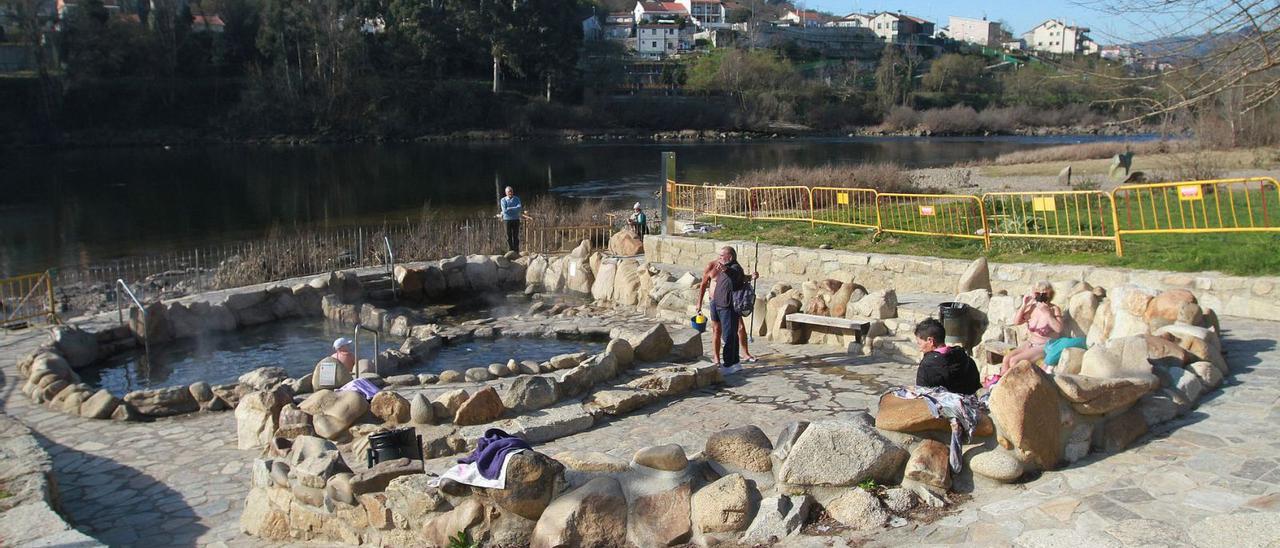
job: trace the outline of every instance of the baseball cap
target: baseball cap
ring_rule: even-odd
[[[333,346],[334,350],[337,350],[344,346],[348,346],[352,345],[352,340],[348,338],[344,337],[340,337],[333,342]]]

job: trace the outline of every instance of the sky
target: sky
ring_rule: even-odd
[[[803,7],[841,14],[853,12],[899,11],[934,21],[939,28],[947,25],[948,17],[953,15],[976,18],[986,17],[991,20],[1008,22],[1016,36],[1020,35],[1047,19],[1054,18],[1065,20],[1069,24],[1088,27],[1094,40],[1104,45],[1141,41],[1168,35],[1184,35],[1188,21],[1199,20],[1191,13],[1152,14],[1136,13],[1120,16],[1100,11],[1102,5],[1115,5],[1115,2],[1074,2],[1064,1],[990,0],[979,2],[958,0],[803,0],[796,3]]]

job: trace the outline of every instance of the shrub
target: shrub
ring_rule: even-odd
[[[934,134],[967,134],[975,132],[980,126],[977,112],[969,106],[956,106],[946,109],[933,109],[923,112],[921,126],[928,131]]]
[[[920,114],[910,107],[902,106],[894,106],[886,115],[881,125],[882,129],[889,131],[910,131],[915,129],[919,125],[920,119]]]

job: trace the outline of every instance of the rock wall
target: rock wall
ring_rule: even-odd
[[[95,547],[104,545],[73,528],[58,514],[59,497],[56,479],[52,473],[52,460],[27,427],[8,415],[0,414],[0,490],[6,495],[0,498],[0,538],[6,546],[62,546]]]
[[[1223,315],[1269,320],[1280,316],[1280,277],[1251,277],[1229,276],[1213,273],[1179,273],[1091,266],[1020,264],[997,264],[990,267],[990,289],[1022,295],[1033,282],[1043,279],[1065,284],[1082,281],[1097,287],[1117,287],[1128,284],[1144,286],[1155,290],[1184,289],[1194,291],[1204,308],[1212,309]],[[831,278],[838,272],[847,272],[869,289],[895,289],[900,293],[950,293],[972,262],[963,260],[800,248],[760,244],[758,269],[763,277],[796,283]],[[753,257],[755,244],[751,242],[725,242],[709,239],[654,235],[645,238],[646,257],[649,262],[673,264],[698,271],[715,257],[716,250],[723,245],[734,245],[745,260]],[[743,263],[754,267],[749,259]]]

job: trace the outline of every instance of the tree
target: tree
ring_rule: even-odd
[[[954,95],[980,93],[987,91],[990,81],[983,76],[985,62],[982,57],[953,54],[945,54],[932,62],[929,71],[925,73],[921,81],[922,88],[931,91]]]
[[[914,73],[921,60],[912,47],[908,46],[900,47],[894,44],[886,44],[875,74],[875,93],[882,109],[887,111],[894,106],[903,105],[908,103],[914,88]]]

